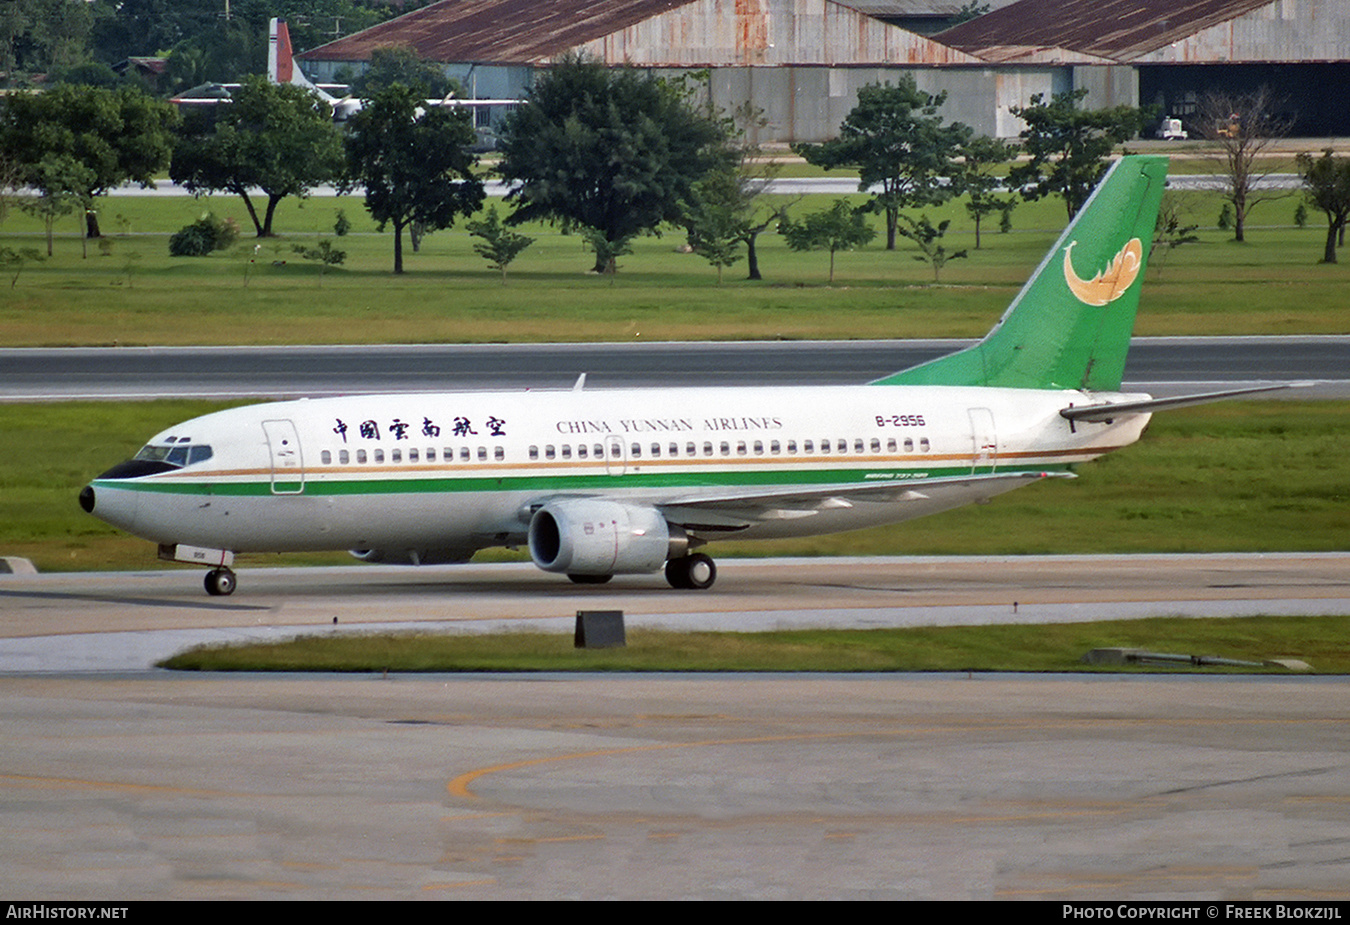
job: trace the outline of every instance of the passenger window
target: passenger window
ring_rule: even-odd
[[[487,447],[479,446],[477,452],[477,456],[480,461],[486,461],[488,457],[487,451]]]
[[[742,456],[746,455],[747,451],[747,444],[743,441],[738,441],[737,446],[737,454]]]
[[[572,449],[570,445],[562,445],[560,449],[561,453],[561,458],[566,459],[570,459],[572,456]]]
[[[504,447],[500,446],[496,446],[494,450],[494,458],[499,461],[504,460],[505,456]]]
[[[578,446],[577,450],[577,454],[578,458],[585,459],[588,457],[588,447],[583,444]]]
[[[654,442],[651,446],[651,456],[654,458],[659,458],[661,454],[661,449],[660,444]]]
[[[722,456],[729,456],[731,451],[729,443],[724,441],[720,443],[720,451]]]
[[[349,452],[344,449],[339,451],[338,458],[339,463],[343,465],[348,465],[350,461]]]
[[[904,443],[904,452],[909,453],[914,452],[914,443],[912,438],[905,438]]]
[[[781,454],[781,447],[779,441],[775,440],[771,441],[770,448],[770,452],[775,455]]]
[[[384,450],[376,448],[378,449],[373,450],[373,463],[384,463]]]
[[[331,464],[332,458],[331,450],[323,450],[321,453],[321,462],[325,465]]]
[[[813,445],[813,441],[809,440],[805,440],[803,443],[803,452],[807,454],[811,454],[814,452]]]
[[[925,437],[920,439],[920,448],[921,452],[929,452],[931,448],[930,445],[929,439]]]
[[[419,450],[415,448],[410,448],[408,451],[408,461],[411,463],[415,463],[419,461]]]
[[[425,458],[427,462],[436,462],[436,450],[433,448],[427,448]]]
[[[895,438],[889,438],[887,442],[887,452],[891,453],[895,453],[897,450],[897,444]]]
[[[365,449],[358,449],[356,452],[356,459],[358,464],[365,464],[367,461],[367,454]]]
[[[460,460],[464,462],[470,461],[471,457],[471,452],[469,447],[465,446],[460,448]]]
[[[831,444],[829,440],[822,440],[820,443],[820,450],[822,454],[826,454],[830,453],[831,448]]]
[[[641,445],[635,442],[630,445],[630,454],[632,458],[641,458]]]
[[[710,442],[705,442],[703,445],[703,456],[713,456],[713,444]]]
[[[687,456],[693,457],[697,455],[697,445],[693,442],[686,443],[685,451]]]
[[[864,439],[858,438],[854,440],[854,452],[860,454],[865,451]]]
[[[556,448],[552,445],[546,445],[544,449],[545,458],[551,460],[556,458]]]
[[[398,463],[402,462],[402,451],[396,448],[391,450],[390,455],[390,461],[393,463]]]
[[[677,457],[679,454],[679,447],[677,443],[671,442],[668,447],[668,455],[672,457]]]

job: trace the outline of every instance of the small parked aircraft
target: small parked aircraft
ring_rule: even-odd
[[[525,545],[537,567],[587,584],[660,569],[676,588],[703,589],[713,585],[717,566],[701,549],[714,540],[804,536],[898,522],[969,504],[1048,478],[1071,478],[1073,466],[1137,441],[1153,411],[1264,390],[1248,389],[1164,399],[1118,391],[1168,166],[1165,158],[1130,156],[1114,165],[990,334],[967,349],[860,386],[586,390],[583,375],[571,391],[428,393],[305,400],[242,407],[195,418],[158,434],[132,459],[100,475],[79,493],[83,510],[158,545],[162,558],[210,565],[204,586],[214,596],[235,590],[235,553],[349,549],[358,559],[422,564],[465,561],[483,547]]]

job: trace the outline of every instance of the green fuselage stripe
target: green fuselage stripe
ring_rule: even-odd
[[[837,468],[794,471],[718,471],[567,475],[505,475],[498,477],[415,477],[358,479],[325,476],[310,471],[304,475],[303,495],[330,496],[377,494],[416,494],[538,491],[542,492],[727,487],[791,487],[846,483],[869,485],[895,482],[916,483],[932,478],[998,473],[1066,471],[1068,463],[1030,465],[946,466],[922,469],[920,477],[911,469],[861,468]],[[98,487],[181,495],[256,496],[273,494],[274,481],[268,477],[246,481],[197,481],[153,479],[96,481]],[[290,472],[276,479],[275,486],[284,491],[299,487],[300,479]]]

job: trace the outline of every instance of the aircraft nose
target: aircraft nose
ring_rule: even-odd
[[[78,500],[80,507],[87,513],[93,514],[95,506],[95,492],[92,485],[86,485],[79,493]]]

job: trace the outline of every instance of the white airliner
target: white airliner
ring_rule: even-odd
[[[281,84],[294,84],[306,88],[330,105],[335,122],[345,122],[362,109],[365,101],[347,94],[337,98],[327,91],[338,89],[340,85],[317,85],[311,82],[295,64],[287,21],[273,17],[269,24],[269,53],[268,74],[271,82]],[[428,99],[423,102],[426,106],[504,111],[521,105],[524,101],[517,99],[463,99],[447,95],[444,99]],[[174,102],[203,102],[199,100],[177,100]]]
[[[861,386],[585,390],[583,375],[571,391],[412,394],[291,401],[226,410],[184,422],[155,436],[134,458],[100,475],[79,494],[84,511],[159,545],[161,558],[209,565],[205,587],[214,596],[233,592],[235,553],[350,549],[359,559],[420,564],[465,561],[483,547],[525,545],[537,567],[585,583],[662,569],[674,588],[706,589],[713,584],[717,568],[701,548],[713,540],[806,536],[897,522],[980,501],[1043,478],[1072,477],[1072,466],[1137,441],[1152,411],[1258,391],[1242,390],[1159,400],[1118,392],[1166,171],[1165,157],[1127,157],[1116,163],[991,333],[973,347]]]

